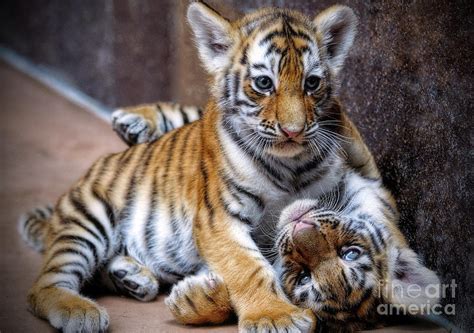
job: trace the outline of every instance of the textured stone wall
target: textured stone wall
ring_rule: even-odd
[[[344,70],[341,97],[372,150],[383,173],[386,185],[395,193],[402,213],[401,227],[411,244],[422,256],[427,264],[441,275],[444,283],[455,279],[458,286],[455,298],[444,301],[456,303],[456,316],[448,318],[467,331],[474,328],[470,307],[473,303],[473,243],[472,178],[470,174],[473,164],[472,158],[473,66],[473,9],[470,1],[338,1],[353,7],[360,19],[359,33]],[[69,0],[31,1],[3,1],[0,7],[0,42],[39,63],[50,66],[85,92],[110,106],[124,105],[165,99],[194,104],[203,104],[207,97],[204,73],[199,64],[184,17],[187,1],[124,1],[73,1]],[[263,6],[285,6],[298,9],[311,16],[334,2],[328,1],[281,0],[221,1],[207,1],[230,19]]]

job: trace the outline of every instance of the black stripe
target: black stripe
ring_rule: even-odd
[[[100,262],[101,261],[99,257],[97,248],[94,243],[93,243],[89,240],[81,236],[77,235],[63,235],[54,240],[54,243],[65,242],[73,242],[78,244],[87,246],[91,251],[93,255],[95,262],[96,265],[98,266]]]
[[[204,113],[202,109],[200,108],[197,109],[197,110],[199,118],[202,118],[203,113]]]
[[[179,267],[184,267],[181,265],[182,261],[179,257],[178,253],[182,247],[182,245],[179,238],[179,235],[176,235],[176,231],[174,231],[174,235],[171,240],[168,240],[166,248],[165,253],[169,258],[169,261]]]
[[[207,169],[205,165],[204,159],[201,159],[200,166],[201,175],[202,175],[204,183],[204,203],[209,213],[209,223],[211,227],[211,229],[214,225],[214,213],[215,215],[214,208],[210,202],[209,193],[209,189],[208,187],[209,183],[209,179]]]
[[[145,226],[145,246],[149,254],[153,247],[156,243],[156,233],[155,226],[154,222],[159,220],[157,207],[158,203],[158,198],[157,179],[156,175],[153,175],[154,178],[152,184],[152,190],[150,199],[150,209],[148,217]]]
[[[188,124],[190,122],[187,114],[182,107],[179,107],[179,110],[182,116],[183,120],[183,124]]]
[[[264,15],[259,16],[252,20],[246,23],[244,27],[246,31],[247,34],[251,34],[255,29],[264,29],[266,24],[270,23],[274,20],[280,17],[276,14],[278,13],[271,12]],[[252,26],[252,29],[249,28]]]
[[[262,63],[253,63],[251,67],[255,69],[267,69],[267,68],[266,64]]]
[[[61,248],[57,250],[53,253],[48,261],[43,267],[47,267],[53,259],[57,258],[59,255],[64,254],[73,254],[82,257],[86,262],[88,266],[92,266],[89,258],[85,253],[81,251],[77,248],[69,247],[64,247],[66,248]]]
[[[229,74],[230,73],[230,69],[227,69],[224,75],[224,95],[223,93],[224,100],[228,100],[230,97],[230,82],[231,78]]]
[[[233,188],[233,190],[238,192],[238,193],[247,197],[257,204],[257,206],[262,209],[264,208],[264,204],[262,199],[245,188],[237,183],[223,171],[221,170],[220,174],[223,180],[226,184],[229,189],[229,187]],[[237,197],[236,199],[240,202],[240,201]]]
[[[41,210],[43,209],[38,208],[34,211],[43,219],[47,219],[47,217],[43,211]]]
[[[43,273],[44,274],[63,274],[72,275],[76,276],[79,285],[81,284],[85,277],[84,275],[81,271],[75,270],[65,270],[60,268],[56,268],[52,270],[50,269]]]
[[[60,287],[67,289],[74,289],[74,287],[71,283],[70,281],[57,281],[40,288],[42,289],[39,290],[43,290]]]
[[[161,117],[162,122],[163,126],[163,132],[165,133],[169,132],[172,127],[170,129],[169,125],[168,120],[163,111],[160,105],[158,104],[156,104],[156,106],[158,113]]]
[[[193,301],[186,295],[185,296],[186,301],[193,311],[197,314],[199,314]]]
[[[257,284],[256,289],[257,287],[257,289],[261,287],[265,281],[264,277],[263,279],[262,277]]]
[[[275,281],[272,281],[271,286],[270,284],[270,289],[273,294],[277,294],[276,288],[276,284]]]
[[[381,249],[381,247],[380,245],[375,238],[375,237],[372,233],[370,229],[367,229],[369,234],[369,236],[375,248],[376,253],[380,253]]]
[[[127,164],[130,160],[136,150],[135,148],[131,147],[130,148],[123,152],[122,152],[120,157],[119,158],[119,163],[117,163],[122,165],[120,166],[123,166]]]
[[[100,242],[106,241],[107,239],[102,237],[96,232],[84,224],[79,220],[73,217],[69,217],[65,216],[60,213],[59,216],[60,221],[64,224],[72,224],[76,225],[90,234]]]
[[[166,148],[166,150],[161,153],[167,156],[167,158],[165,162],[164,172],[162,176],[162,178],[165,184],[167,184],[167,180],[169,176],[169,172],[174,155],[173,156],[175,145],[176,147],[178,136],[181,132],[178,132],[180,131],[174,133],[169,140],[170,142],[167,146],[162,148]]]
[[[35,223],[31,224],[30,225],[27,232],[26,231],[28,238],[36,239],[40,233],[44,230],[44,223],[43,225],[44,220],[36,220]]]
[[[178,224],[175,214],[176,216],[174,201],[178,201],[175,198],[175,192],[169,187],[173,185],[172,181],[168,179],[170,175],[170,170],[172,161],[174,160],[175,148],[180,139],[179,135],[183,132],[182,131],[175,132],[165,152],[164,153],[167,157],[165,164],[164,171],[162,178],[162,182],[167,188],[168,197],[169,201],[168,202],[169,220],[171,224],[173,236],[177,238]],[[180,186],[177,187],[180,188]]]
[[[106,243],[106,249],[108,249],[110,245],[110,241],[108,237],[107,233],[104,227],[100,221],[94,216],[89,212],[81,197],[82,197],[81,193],[76,189],[71,192],[69,196],[70,201],[73,206],[77,212],[81,214],[85,219],[92,223],[99,232],[103,238]]]
[[[351,278],[356,282],[360,281],[359,280],[359,279],[358,275],[356,271],[352,266],[350,269],[351,274]]]
[[[174,311],[179,315],[181,315],[181,312],[179,308],[176,304],[173,304]]]
[[[244,48],[242,52],[242,56],[240,60],[240,63],[243,65],[247,64],[248,59],[247,57],[247,53],[249,45],[247,44]]]
[[[277,30],[269,33],[262,38],[259,43],[259,46],[263,46],[267,43],[271,41],[273,38],[277,37],[281,37],[285,38],[287,37],[284,31]]]
[[[351,214],[355,211],[361,208],[361,205],[359,204],[354,204],[356,205],[352,205],[348,211],[344,210],[347,215]]]
[[[367,188],[365,187],[361,187],[359,188],[355,191],[349,194],[349,195],[345,200],[346,205],[352,202],[352,199],[361,192]]]
[[[211,303],[215,305],[217,305],[216,301],[206,293],[204,291],[203,293],[204,295],[207,300]]]
[[[231,76],[233,79],[233,91],[234,97],[233,95],[234,105],[240,105],[236,102],[238,102],[238,94],[240,87],[240,72],[234,72]]]
[[[302,31],[297,31],[299,32],[293,31],[292,33],[292,37],[296,37],[305,40],[307,42],[312,42],[312,41],[311,37],[304,32]]]
[[[263,268],[260,266],[258,266],[248,277],[247,279],[250,280],[254,278]]]
[[[38,224],[41,224],[42,221],[37,218],[37,216],[32,216],[30,215],[26,220],[23,225],[23,229],[26,235],[30,235],[31,233],[31,229]]]
[[[387,208],[393,216],[397,216],[397,212],[395,208],[386,200],[379,195],[376,195],[379,200],[381,201],[385,208]]]
[[[111,162],[112,158],[116,156],[116,154],[110,154],[103,159],[103,163],[101,164],[100,168],[94,178],[94,180],[93,184],[96,185],[97,185],[99,180],[101,180],[101,179],[107,170],[109,170],[109,165]]]
[[[153,158],[155,150],[155,145],[151,144],[147,144],[144,149],[144,151],[141,151],[141,158],[145,161],[140,163],[138,169],[134,173],[130,180],[129,185],[126,191],[125,200],[125,204],[123,209],[119,215],[119,221],[122,221],[130,217],[130,212],[136,199],[136,189],[140,182],[144,177],[151,160]]]
[[[159,273],[174,276],[172,277],[178,280],[185,278],[183,277],[185,276],[175,271],[169,267],[163,262],[161,262],[157,265]],[[190,274],[187,274],[190,275],[194,272],[185,272]]]
[[[276,187],[285,192],[289,192],[290,190],[288,186],[281,185],[280,183],[283,180],[283,176],[274,168],[256,154],[252,147],[246,145],[237,134],[230,126],[228,122],[224,121],[224,117],[223,119],[222,126],[224,127],[231,137],[235,143],[243,152],[249,156],[254,160],[259,163],[259,164],[264,170],[269,179]]]
[[[324,169],[320,171],[322,172],[318,172],[308,179],[307,179],[304,181],[298,181],[294,188],[299,191],[300,191],[306,187],[317,182],[319,180],[323,178],[324,178],[329,171],[328,167]]]
[[[247,225],[251,226],[253,225],[253,221],[250,218],[246,217],[243,216],[237,213],[231,213],[230,215],[235,218]]]
[[[145,245],[147,252],[153,254],[152,250],[154,245],[156,245],[156,235],[155,222],[159,220],[158,211],[157,207],[158,207],[159,192],[158,190],[160,185],[158,181],[158,171],[163,166],[157,165],[155,169],[152,173],[153,179],[151,186],[152,186],[150,197],[150,209],[145,226],[145,235],[144,233],[145,241]],[[167,143],[169,139],[166,141],[162,142],[162,147]]]
[[[222,195],[219,192],[219,200],[220,202],[227,214],[240,221],[248,225],[252,225],[254,223],[248,217],[242,216],[239,212],[235,212],[231,210],[229,206],[230,206],[224,199]]]
[[[92,190],[92,194],[94,198],[98,200],[102,205],[103,206],[107,216],[113,227],[114,225],[115,227],[115,217],[114,210],[112,207],[103,195],[99,193],[97,188],[95,186]]]
[[[306,163],[297,167],[295,170],[296,175],[301,175],[310,171],[312,171],[320,165],[324,160],[326,156],[327,155],[317,155],[319,156],[314,156],[313,159]]]
[[[345,269],[341,269],[341,276],[343,281],[343,285],[345,290],[346,297],[349,297],[352,292],[352,287],[348,280],[347,276],[344,270]]]
[[[257,106],[256,104],[252,104],[244,100],[239,99],[235,99],[235,106],[242,107],[240,106],[245,106],[253,108]]]
[[[73,267],[81,269],[85,271],[88,271],[87,267],[85,267],[81,262],[77,262],[74,261],[54,266],[51,267],[42,273],[44,274],[52,272],[69,267]]]
[[[276,53],[281,54],[281,50],[277,48],[277,46],[276,45],[272,43],[268,49],[267,50],[264,56],[267,57],[273,53],[275,52]]]

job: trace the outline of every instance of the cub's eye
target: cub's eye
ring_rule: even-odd
[[[311,274],[309,270],[307,269],[305,269],[299,273],[297,277],[296,284],[299,285],[304,285],[310,282],[311,280]]]
[[[360,249],[356,247],[350,247],[342,252],[341,254],[341,258],[344,260],[349,261],[353,261],[359,258],[361,254],[362,253]]]
[[[306,87],[304,87],[306,91],[311,92],[315,91],[319,86],[320,84],[320,78],[314,75],[310,75],[306,80],[304,86]]]
[[[270,91],[273,87],[273,83],[270,77],[266,76],[258,76],[254,81],[257,88],[262,91]]]

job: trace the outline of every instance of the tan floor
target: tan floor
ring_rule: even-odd
[[[125,148],[107,124],[77,106],[70,103],[47,88],[0,62],[0,245],[0,332],[48,332],[53,331],[46,322],[36,318],[26,311],[25,297],[27,290],[32,284],[40,265],[41,257],[23,244],[16,232],[16,221],[21,213],[35,206],[54,201],[76,179],[102,154],[121,150]],[[111,331],[116,332],[237,332],[236,326],[191,328],[178,325],[164,306],[162,296],[152,303],[141,303],[131,299],[115,296],[108,296],[99,298],[99,303],[107,308],[111,319]],[[415,329],[409,326],[386,331],[423,331],[427,328]]]

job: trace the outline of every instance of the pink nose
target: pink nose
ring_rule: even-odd
[[[287,137],[292,138],[293,138],[299,135],[302,131],[303,130],[298,131],[294,131],[290,130],[289,129],[284,127],[280,127],[281,129]]]
[[[293,230],[293,234],[295,234],[299,231],[304,229],[313,228],[315,226],[310,223],[303,221],[297,221],[295,225]]]

